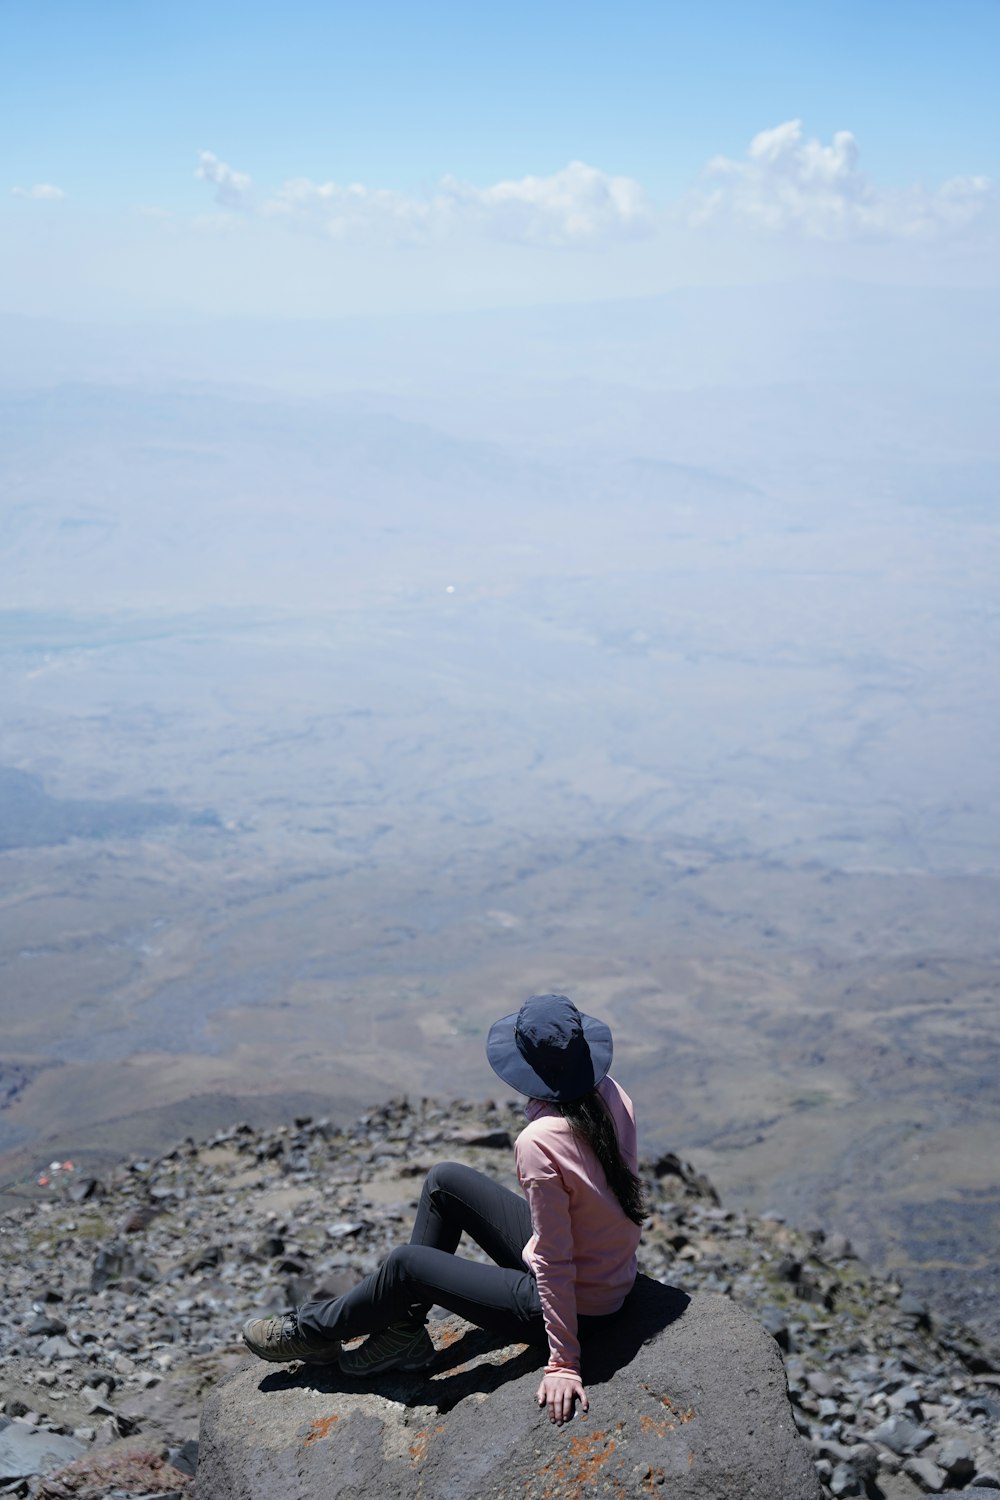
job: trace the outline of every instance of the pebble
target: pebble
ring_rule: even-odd
[[[925,1492],[935,1494],[940,1493],[944,1488],[947,1477],[943,1470],[930,1460],[918,1457],[908,1459],[904,1465],[904,1472],[918,1484]]]
[[[975,1464],[971,1447],[964,1439],[950,1438],[943,1443],[937,1456],[937,1461],[947,1474],[950,1481],[957,1484],[966,1483],[972,1478],[975,1472]]]
[[[894,1452],[901,1455],[917,1452],[933,1440],[934,1434],[930,1429],[918,1426],[905,1416],[897,1414],[880,1423],[871,1434],[872,1440],[888,1447]]]

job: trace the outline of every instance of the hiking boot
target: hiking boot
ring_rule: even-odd
[[[296,1314],[292,1312],[281,1317],[252,1319],[243,1325],[242,1336],[246,1347],[259,1358],[272,1362],[302,1361],[308,1363],[331,1364],[336,1362],[341,1348],[341,1340],[299,1330]]]
[[[433,1361],[436,1351],[424,1325],[400,1321],[370,1336],[359,1347],[341,1352],[339,1361],[341,1370],[351,1376],[368,1376],[392,1369],[411,1371],[423,1369]]]

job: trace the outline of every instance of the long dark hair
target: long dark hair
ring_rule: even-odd
[[[604,1171],[608,1184],[626,1216],[637,1225],[641,1225],[647,1216],[644,1189],[641,1181],[629,1168],[622,1156],[614,1122],[600,1094],[594,1089],[579,1099],[569,1102],[557,1102],[554,1106],[569,1123],[573,1132],[590,1146]]]

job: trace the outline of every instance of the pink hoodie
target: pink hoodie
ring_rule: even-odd
[[[580,1352],[577,1334],[577,1314],[604,1315],[619,1310],[635,1279],[640,1228],[628,1219],[608,1186],[605,1174],[591,1148],[576,1135],[568,1122],[550,1105],[531,1099],[525,1110],[529,1123],[517,1139],[515,1151],[518,1180],[527,1197],[534,1232],[523,1252],[523,1259],[536,1278],[550,1351],[546,1373],[580,1376]],[[597,1088],[614,1121],[622,1156],[632,1171],[637,1171],[636,1128],[632,1101],[609,1075]]]

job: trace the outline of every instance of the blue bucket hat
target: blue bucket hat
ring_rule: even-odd
[[[520,1093],[546,1102],[572,1102],[594,1089],[609,1072],[614,1048],[609,1027],[601,1021],[581,1013],[567,996],[549,994],[529,997],[518,1012],[507,1015],[492,1024],[486,1046],[488,1060],[496,1075]]]

